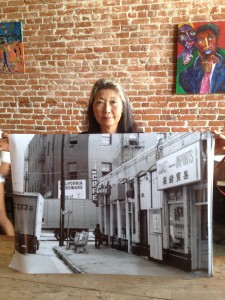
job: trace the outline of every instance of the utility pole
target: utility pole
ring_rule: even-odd
[[[60,214],[60,235],[59,246],[63,246],[64,242],[64,220],[65,202],[65,180],[64,163],[64,157],[65,139],[65,134],[62,134],[62,138],[61,153],[61,197]]]

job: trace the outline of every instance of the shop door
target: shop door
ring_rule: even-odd
[[[149,221],[150,243],[150,257],[155,259],[157,260],[161,260],[163,259],[162,254],[162,222],[161,209],[151,209],[149,215]]]
[[[141,245],[146,246],[148,246],[148,239],[147,222],[147,210],[141,210],[140,213],[140,239]]]
[[[197,256],[196,254],[197,259],[196,263],[197,267],[197,269],[207,269],[208,267],[208,231],[207,224],[208,224],[207,220],[208,218],[207,205],[196,205],[196,216],[197,234],[196,239],[197,237]]]

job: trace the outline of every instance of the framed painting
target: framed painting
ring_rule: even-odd
[[[176,94],[200,94],[221,93],[225,93],[225,41],[224,37],[225,33],[225,22],[197,22],[195,23],[182,23],[178,24],[178,34],[177,57]]]
[[[20,73],[24,73],[25,69],[24,62],[24,48],[23,43],[22,26],[22,22],[1,22],[0,25],[0,74]]]

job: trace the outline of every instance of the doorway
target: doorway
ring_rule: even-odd
[[[195,188],[193,192],[194,196],[194,205],[193,222],[193,249],[192,247],[193,254],[193,263],[192,268],[200,270],[201,269],[208,269],[208,220],[208,215],[207,194],[207,190],[206,186],[202,186]]]
[[[151,209],[149,212],[149,222],[150,242],[150,257],[157,260],[161,260],[163,259],[162,246],[162,220],[161,209]]]

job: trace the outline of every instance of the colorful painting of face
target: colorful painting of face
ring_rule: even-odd
[[[179,42],[183,47],[184,48],[182,52],[179,54],[179,58],[182,57],[183,57],[183,64],[187,64],[191,59],[193,57],[192,52],[195,49],[196,35],[195,29],[191,25],[187,24],[182,24],[178,29],[178,38]]]
[[[225,39],[222,38],[225,36],[225,22],[199,22],[197,23],[182,23],[178,25],[177,69],[176,84],[176,94],[198,94],[221,93],[225,93]]]
[[[23,73],[25,69],[24,64],[24,50],[22,34],[22,22],[2,22],[0,25],[0,74],[9,73]]]

